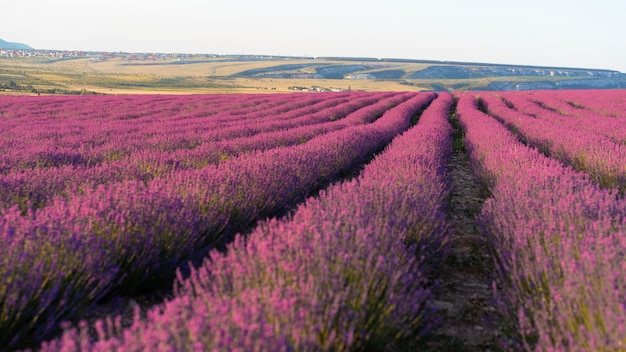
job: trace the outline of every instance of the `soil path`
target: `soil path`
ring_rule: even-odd
[[[476,217],[480,212],[485,199],[484,193],[476,183],[469,166],[469,160],[464,147],[456,147],[448,161],[447,169],[452,188],[448,216],[448,220],[453,229],[450,254],[433,275],[436,284],[433,289],[434,299],[432,303],[433,307],[439,310],[439,316],[442,320],[440,325],[428,335],[428,350],[435,351],[498,351],[503,350],[499,347],[500,334],[497,313],[494,300],[493,279],[493,260],[487,243],[477,230]],[[455,140],[455,146],[463,145],[458,128]]]

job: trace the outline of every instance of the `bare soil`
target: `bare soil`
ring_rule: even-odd
[[[452,189],[449,207],[448,221],[453,228],[450,253],[433,277],[436,283],[433,289],[434,299],[431,307],[437,309],[441,322],[426,338],[429,351],[501,351],[500,343],[501,337],[499,319],[495,303],[494,288],[493,262],[488,243],[480,234],[477,227],[476,218],[481,211],[485,198],[484,193],[474,180],[464,148],[457,148],[450,157],[447,167]]]

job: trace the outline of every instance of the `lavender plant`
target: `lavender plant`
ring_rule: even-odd
[[[611,351],[623,349],[626,338],[625,280],[622,272],[624,268],[624,199],[613,190],[603,190],[586,175],[576,171],[524,145],[499,122],[478,110],[476,99],[469,95],[462,95],[458,105],[458,117],[465,130],[468,147],[475,170],[489,185],[492,196],[485,204],[480,219],[484,233],[493,245],[501,284],[501,306],[519,337],[519,348],[528,350],[573,351]]]
[[[254,152],[222,163],[195,170],[186,170],[146,182],[129,180],[81,189],[65,196],[53,198],[49,205],[37,210],[24,212],[15,206],[3,212],[3,241],[18,254],[21,245],[25,253],[16,271],[12,260],[0,268],[4,289],[11,282],[20,282],[27,289],[19,292],[23,307],[44,304],[38,311],[20,309],[20,322],[25,321],[26,325],[16,322],[12,312],[13,304],[3,306],[2,323],[19,329],[29,324],[42,329],[41,334],[27,337],[28,332],[15,339],[8,340],[9,346],[19,346],[29,338],[41,339],[60,325],[59,317],[67,318],[73,312],[87,306],[113,289],[127,293],[146,288],[155,283],[172,283],[175,268],[192,259],[202,257],[211,248],[260,219],[274,215],[302,200],[369,158],[409,126],[409,119],[434,99],[434,94],[415,94],[410,98],[370,123],[353,126],[316,137],[301,145]],[[85,299],[41,299],[58,295],[56,282],[61,282],[66,290],[65,297],[77,296]],[[40,276],[28,272],[25,268],[36,267],[40,262],[48,263]],[[14,292],[5,291],[6,302],[13,303]],[[90,261],[81,261],[75,257],[75,252],[89,257]],[[61,303],[67,315],[55,314]],[[51,256],[63,264],[48,260],[46,256]],[[50,325],[42,326],[38,321],[49,321]],[[28,245],[19,244],[22,237]],[[67,245],[74,238],[81,239]],[[47,235],[34,237],[33,233]]]
[[[507,107],[505,103],[487,94],[482,99],[490,113],[501,120],[511,128],[515,130],[526,143],[537,148],[549,156],[588,174],[603,187],[609,187],[618,188],[623,191],[626,187],[626,171],[623,166],[626,162],[626,146],[620,144],[601,134],[593,133],[593,129],[578,129],[571,126],[572,124],[559,123],[554,117],[555,114],[544,109],[541,113],[548,116],[541,118],[535,118],[516,109]],[[533,104],[518,98],[514,99],[512,94],[509,98],[517,108],[523,111],[533,111]],[[534,111],[538,108],[535,104]]]
[[[213,251],[202,266],[187,279],[179,278],[175,298],[148,312],[145,320],[137,314],[133,326],[124,330],[113,320],[96,324],[101,336],[92,342],[86,334],[86,327],[68,330],[61,338],[44,344],[41,350],[144,350],[149,349],[188,350],[305,351],[334,350],[382,350],[407,348],[407,338],[415,339],[428,327],[429,317],[424,305],[430,295],[422,271],[445,246],[449,232],[445,220],[445,205],[448,194],[443,165],[451,148],[451,127],[446,120],[454,98],[443,93],[422,115],[418,125],[397,138],[367,166],[358,178],[323,190],[318,197],[310,198],[289,218],[265,221],[247,237],[238,236],[225,253]],[[389,110],[404,116],[415,114],[415,109]]]

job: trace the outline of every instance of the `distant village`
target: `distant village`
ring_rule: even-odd
[[[147,53],[125,52],[88,51],[66,50],[50,50],[28,49],[12,49],[0,48],[0,58],[35,57],[48,58],[52,60],[74,59],[81,58],[89,58],[95,60],[106,60],[119,58],[130,61],[173,61],[196,60],[203,60],[219,58],[228,59],[234,59],[242,61],[251,61],[305,59],[311,59],[310,57],[284,56],[260,55],[229,55],[207,54],[171,53]]]
[[[17,49],[0,49],[0,58],[35,57],[48,58],[52,60],[72,59],[81,58],[90,58],[96,60],[106,60],[116,58],[121,58],[127,60],[149,61],[180,60],[195,58],[199,58],[216,57],[216,55],[198,54],[164,53],[138,53],[116,52],[86,51],[57,50]]]

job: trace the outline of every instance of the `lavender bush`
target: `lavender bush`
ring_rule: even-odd
[[[458,117],[464,128],[472,162],[477,173],[489,188],[492,196],[485,204],[480,219],[484,233],[493,245],[502,291],[500,295],[502,311],[508,314],[510,324],[519,337],[519,348],[542,351],[611,351],[623,349],[626,341],[626,281],[623,276],[625,247],[624,232],[625,200],[614,190],[603,190],[586,175],[561,164],[524,145],[495,119],[479,111],[474,97],[463,94],[458,105]]]
[[[146,182],[128,180],[79,189],[62,197],[53,197],[49,204],[39,209],[25,211],[16,207],[4,210],[0,221],[2,240],[13,254],[0,268],[3,284],[0,329],[8,332],[2,345],[17,346],[31,339],[40,339],[57,328],[61,320],[69,318],[76,309],[87,307],[112,289],[129,293],[157,283],[172,283],[175,268],[189,260],[203,256],[212,247],[224,241],[236,231],[250,226],[258,220],[281,212],[365,161],[408,127],[410,119],[434,98],[434,94],[413,94],[411,98],[391,109],[378,119],[368,114],[369,123],[352,126],[318,136],[300,145],[253,152],[221,163],[198,169],[185,170]],[[22,291],[9,291],[9,283],[19,283]],[[75,253],[83,255],[89,260],[82,260]],[[41,271],[30,271],[34,267],[42,267]],[[29,326],[38,329],[35,336]],[[41,321],[50,322],[42,326]]]
[[[96,351],[125,350],[316,351],[323,350],[382,350],[407,348],[407,339],[415,340],[427,328],[429,319],[425,306],[429,293],[422,271],[444,248],[449,233],[445,220],[445,206],[448,194],[443,165],[451,148],[451,127],[446,120],[454,98],[443,93],[423,114],[417,126],[396,138],[388,148],[368,165],[357,179],[334,186],[309,199],[289,218],[264,222],[247,237],[239,236],[225,254],[213,251],[202,266],[187,279],[179,279],[175,298],[148,312],[145,320],[138,315],[132,327],[123,329],[113,320],[96,324],[101,336],[97,341],[90,341],[85,329],[70,329],[60,339],[44,344],[42,351],[63,350],[67,351],[84,350]]]

